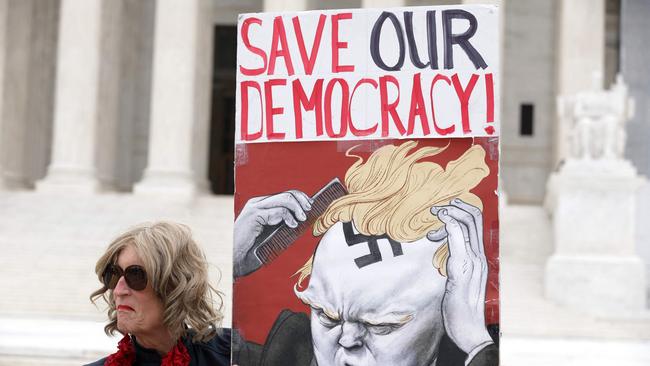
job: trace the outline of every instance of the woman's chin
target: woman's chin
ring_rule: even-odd
[[[133,334],[134,329],[133,328],[132,324],[129,323],[131,322],[125,321],[120,321],[118,318],[117,327],[118,331],[119,331],[123,334]]]

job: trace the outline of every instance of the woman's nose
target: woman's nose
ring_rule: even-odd
[[[121,276],[118,281],[115,287],[114,291],[114,295],[119,296],[128,294],[131,290],[126,282],[125,277]]]
[[[359,323],[355,322],[343,322],[342,327],[341,335],[338,342],[342,347],[349,349],[364,346],[363,337],[365,336],[366,332],[365,328]]]

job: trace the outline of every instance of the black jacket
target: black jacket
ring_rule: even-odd
[[[236,335],[233,338],[233,364],[241,366],[307,366],[314,365],[312,342],[309,317],[303,313],[295,313],[289,310],[283,310],[278,317],[268,335],[264,345],[260,345],[246,341]],[[440,366],[464,366],[467,355],[454,344],[449,337],[444,336],[438,348],[439,352],[436,364]],[[472,360],[468,366],[498,366],[499,362],[498,337],[498,326],[487,326],[490,333],[495,343],[481,350]]]
[[[193,343],[190,336],[183,337],[183,342],[187,349],[191,359],[189,366],[230,366],[230,361],[231,329],[221,329],[216,336],[206,342],[201,342]],[[136,360],[133,366],[160,366],[162,358],[157,351],[145,348],[139,345],[136,340],[135,345],[136,353]],[[103,358],[85,366],[103,366],[106,358]]]

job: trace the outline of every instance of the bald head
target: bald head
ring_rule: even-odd
[[[312,333],[315,353],[319,366],[344,364],[391,365],[427,365],[436,355],[437,345],[443,331],[440,309],[445,287],[445,280],[432,265],[432,258],[439,245],[424,238],[410,243],[400,243],[385,237],[372,237],[360,235],[351,223],[337,222],[324,234],[315,253],[309,285],[305,291],[297,293],[301,300],[312,307]],[[421,348],[416,352],[405,352],[400,346]]]

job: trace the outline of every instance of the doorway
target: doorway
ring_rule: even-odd
[[[209,177],[212,194],[234,194],[234,143],[236,96],[236,38],[237,26],[216,25],[214,31],[214,44],[212,88],[209,160]]]

